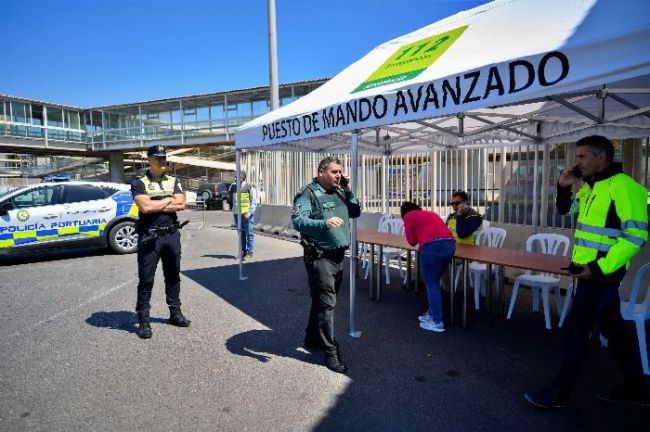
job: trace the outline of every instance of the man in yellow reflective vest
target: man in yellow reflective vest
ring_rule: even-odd
[[[452,193],[452,198],[450,202],[453,212],[449,214],[446,220],[446,224],[452,232],[456,243],[467,244],[474,244],[477,231],[482,227],[483,218],[479,213],[468,205],[469,199],[468,194],[464,191],[459,190]]]
[[[235,227],[238,228],[238,220],[241,215],[241,243],[239,252],[243,260],[252,258],[255,250],[254,218],[257,207],[257,196],[256,189],[246,181],[247,176],[245,171],[240,171],[241,185],[241,206],[239,203],[239,195],[236,188],[236,183],[234,183],[232,188],[233,196],[233,211]]]
[[[578,213],[572,259],[569,270],[578,280],[576,293],[567,323],[567,341],[560,372],[549,386],[525,394],[525,399],[534,406],[542,408],[566,407],[586,355],[589,337],[595,323],[602,334],[607,339],[619,366],[625,374],[625,381],[608,393],[599,395],[601,399],[611,402],[623,402],[650,407],[650,393],[645,385],[637,342],[627,328],[620,314],[619,286],[633,258],[648,240],[648,190],[621,172],[613,162],[613,144],[604,136],[588,136],[576,142],[575,167],[563,171],[557,185],[556,204],[560,213],[565,214],[571,211]],[[571,187],[581,178],[583,183],[573,201]]]

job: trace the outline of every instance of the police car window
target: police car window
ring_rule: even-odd
[[[75,185],[67,184],[65,187],[65,203],[72,203],[106,199],[106,194],[103,189],[92,185]]]
[[[106,186],[102,186],[102,188],[105,192],[107,196],[111,196],[118,192],[119,192],[119,190],[115,188]]]
[[[60,204],[63,186],[48,187],[44,186],[28,190],[15,196],[11,199],[12,203],[15,208],[22,208],[35,207]]]

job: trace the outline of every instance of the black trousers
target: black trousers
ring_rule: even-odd
[[[304,260],[307,272],[312,303],[306,330],[306,338],[322,347],[327,355],[335,355],[338,351],[338,345],[334,336],[334,318],[337,296],[342,284],[344,250],[333,253],[328,253],[323,257],[311,260],[306,256]]]
[[[174,233],[161,235],[152,241],[148,242],[139,241],[137,253],[139,282],[137,289],[137,298],[136,311],[140,319],[149,319],[150,302],[156,269],[159,261],[162,261],[163,272],[165,282],[166,302],[172,312],[181,308],[180,293],[180,264],[181,252],[180,231],[175,231]]]
[[[568,317],[567,326],[567,341],[561,368],[559,373],[552,384],[567,396],[571,393],[576,383],[580,369],[586,356],[590,334],[595,323],[602,335],[608,339],[608,345],[611,349],[619,366],[624,373],[626,382],[632,386],[642,384],[643,376],[638,344],[634,337],[628,329],[620,313],[619,285],[605,282],[598,282],[591,279],[581,279],[578,283],[575,298]]]

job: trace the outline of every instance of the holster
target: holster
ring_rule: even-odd
[[[319,249],[318,249],[314,243],[307,239],[302,238],[300,243],[304,250],[304,257],[307,262],[313,262],[317,259],[322,258],[325,252]]]

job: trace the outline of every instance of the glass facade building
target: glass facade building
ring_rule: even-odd
[[[10,146],[1,139],[20,139],[42,141],[45,147],[49,141],[75,143],[84,149],[97,152],[130,149],[146,146],[153,142],[176,146],[233,142],[235,129],[246,122],[270,111],[269,87],[265,86],[206,94],[84,109],[12,96],[0,95],[0,149]],[[321,79],[280,85],[280,104],[285,105],[317,88],[327,80]]]

